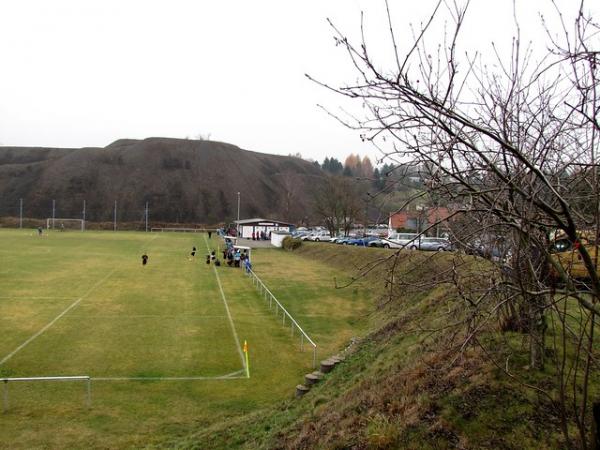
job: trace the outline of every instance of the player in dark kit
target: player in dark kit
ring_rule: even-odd
[[[148,259],[148,255],[144,253],[142,256],[142,264],[144,267],[147,263]]]
[[[191,254],[190,252],[190,257],[187,259],[192,260],[196,259],[195,258],[195,255],[197,250],[195,246],[192,249]]]

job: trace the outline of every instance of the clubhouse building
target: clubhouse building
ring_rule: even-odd
[[[273,220],[260,218],[251,218],[253,219],[238,220],[234,221],[238,232],[238,237],[251,239],[254,233],[255,236],[263,232],[268,236],[271,231],[291,231],[295,228],[294,224],[289,223],[277,220]]]

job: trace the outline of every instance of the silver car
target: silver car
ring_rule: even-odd
[[[329,241],[330,237],[330,235],[328,231],[319,231],[317,232],[311,233],[310,235],[306,236],[304,240],[319,242],[322,241]]]
[[[445,238],[427,237],[421,237],[408,245],[408,248],[416,250],[417,249],[427,251],[448,251],[452,250],[452,244],[449,240]]]

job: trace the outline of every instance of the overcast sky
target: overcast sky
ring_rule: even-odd
[[[359,31],[361,9],[365,11],[368,37],[383,59],[391,54],[383,37],[387,30],[383,0],[161,0],[0,0],[0,145],[73,147],[104,146],[119,138],[142,138],[156,136],[195,138],[199,134],[255,151],[280,154],[300,153],[305,157],[322,161],[326,155],[344,159],[350,152],[377,158],[375,150],[360,141],[358,133],[345,129],[316,106],[321,103],[334,110],[343,104],[341,99],[304,78],[305,72],[338,86],[356,78],[340,46],[336,48],[326,18],[330,18],[351,36]],[[473,0],[463,40],[463,49],[490,51],[492,40],[508,48],[513,31],[512,0]],[[410,43],[409,23],[417,25],[431,13],[435,0],[389,0],[402,49]],[[539,11],[552,16],[551,0],[517,0],[517,8],[521,26],[537,46],[544,47],[544,35],[540,26]],[[572,11],[580,1],[562,0],[557,3]]]

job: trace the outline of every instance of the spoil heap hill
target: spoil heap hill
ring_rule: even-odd
[[[56,199],[57,217],[81,217],[83,200],[86,200],[87,218],[93,221],[112,220],[114,201],[118,201],[118,221],[141,221],[145,202],[149,202],[151,221],[214,223],[237,216],[237,192],[241,193],[241,217],[271,216],[292,221],[303,217],[310,206],[312,189],[322,180],[322,172],[310,163],[297,158],[265,154],[243,150],[233,145],[219,142],[161,138],[150,138],[142,140],[122,139],[102,148],[61,149],[57,148],[0,147],[0,215],[18,216],[19,199],[23,198],[25,207],[24,216],[42,218],[50,216],[52,200]]]

